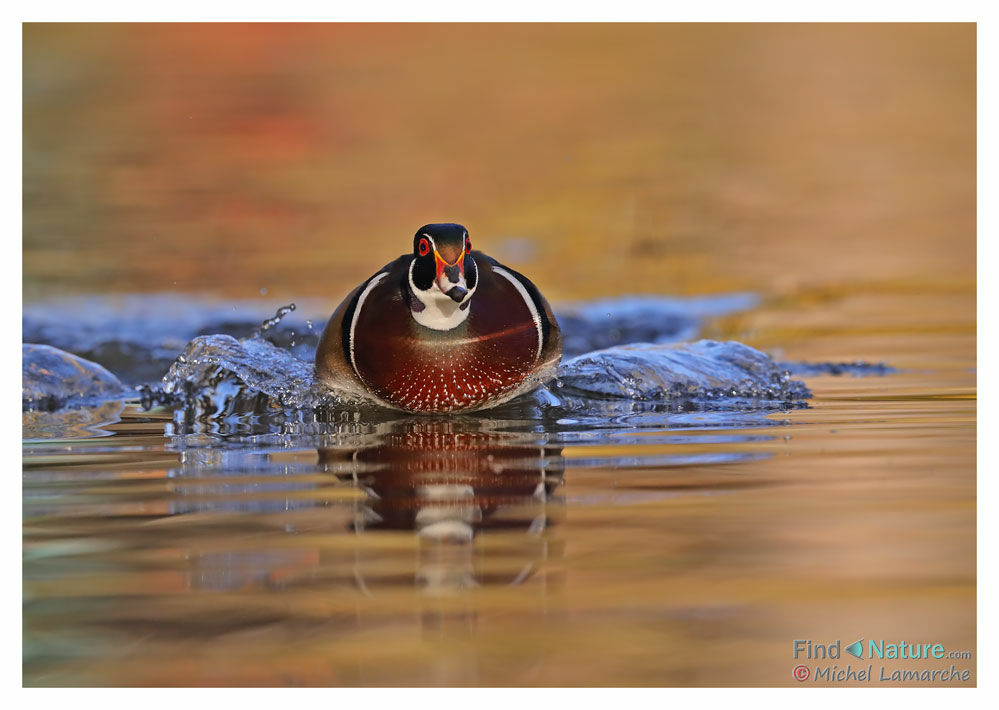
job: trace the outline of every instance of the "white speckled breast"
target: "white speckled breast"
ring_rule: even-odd
[[[416,357],[411,349],[397,354],[391,373],[361,373],[364,380],[378,396],[400,408],[417,411],[437,411],[446,412],[476,408],[516,390],[525,380],[533,365],[533,352],[519,358],[499,341],[490,344],[470,343],[460,346],[443,343],[420,345]]]

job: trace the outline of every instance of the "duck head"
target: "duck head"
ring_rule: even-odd
[[[477,268],[471,253],[471,243],[466,227],[453,223],[426,224],[415,233],[413,242],[414,258],[409,269],[409,284],[413,299],[410,304],[414,319],[422,325],[439,330],[447,330],[457,326],[467,318],[469,304],[477,284]]]

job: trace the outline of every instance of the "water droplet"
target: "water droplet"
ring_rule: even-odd
[[[294,311],[296,307],[295,303],[291,303],[276,310],[275,316],[262,322],[260,326],[257,335],[274,327],[290,312]]]

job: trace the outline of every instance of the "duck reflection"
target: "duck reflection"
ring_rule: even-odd
[[[362,445],[328,445],[317,450],[321,469],[364,491],[366,498],[357,504],[350,528],[358,534],[376,531],[414,531],[417,536],[417,556],[414,583],[429,595],[440,595],[485,585],[517,585],[532,577],[550,553],[549,536],[544,532],[559,521],[563,507],[553,494],[563,480],[564,462],[560,447],[548,445],[539,434],[496,431],[494,423],[462,418],[436,419],[417,417],[385,423],[378,436],[366,437]],[[371,595],[373,585],[395,581],[377,573],[381,560],[374,554],[358,562],[357,584],[363,591]],[[485,533],[508,533],[494,536],[502,542],[490,547],[489,556],[474,541]]]

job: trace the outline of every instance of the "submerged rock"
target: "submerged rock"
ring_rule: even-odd
[[[24,343],[22,347],[22,405],[25,410],[37,409],[54,410],[61,408],[91,405],[124,396],[130,393],[117,377],[98,364],[48,345]]]
[[[695,343],[676,345],[637,344],[610,348],[580,356],[563,363],[558,373],[558,384],[571,394],[593,397],[623,398],[639,401],[685,401],[740,400],[746,402],[793,402],[811,398],[811,393],[802,382],[791,379],[790,373],[782,369],[767,355],[741,343],[704,340]]]

